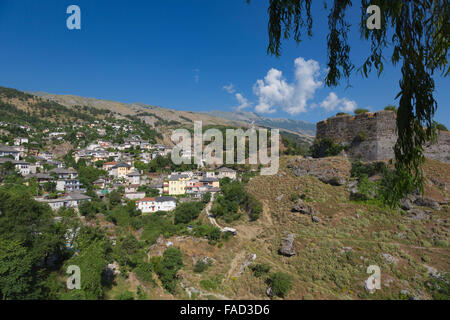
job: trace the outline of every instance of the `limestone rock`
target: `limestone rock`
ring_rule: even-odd
[[[415,200],[415,204],[419,206],[428,207],[436,210],[440,210],[440,206],[438,202],[430,198],[420,197]]]
[[[309,205],[305,203],[304,203],[302,199],[299,199],[292,209],[293,212],[298,212],[302,214],[311,215],[311,216],[315,214],[316,212],[314,208]]]
[[[407,211],[413,209],[413,204],[410,199],[406,198],[405,198],[401,200],[400,200],[399,204],[401,208],[402,209]]]
[[[286,234],[286,235],[282,240],[280,246],[279,253],[285,256],[289,256],[288,257],[292,256],[296,254],[295,245],[294,247],[295,234],[293,233],[289,233],[291,234]]]

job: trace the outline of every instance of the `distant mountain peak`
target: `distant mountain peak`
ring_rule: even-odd
[[[316,126],[315,124],[300,120],[296,120],[285,118],[270,118],[262,116],[254,112],[242,111],[229,112],[225,111],[220,111],[216,110],[214,111],[206,112],[206,114],[216,117],[218,117],[234,121],[243,121],[249,123],[254,121],[256,125],[263,126],[271,128],[276,128],[288,130],[300,133],[302,134],[314,136],[316,130]]]

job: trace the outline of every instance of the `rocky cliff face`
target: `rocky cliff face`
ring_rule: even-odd
[[[375,113],[366,113],[355,116],[346,115],[333,117],[324,121],[317,123],[317,129],[316,138],[319,139],[329,138],[336,143],[349,147],[349,157],[356,159],[360,159],[364,161],[381,160],[388,160],[394,158],[394,146],[397,139],[396,116],[395,112],[391,111],[380,111]],[[450,163],[450,132],[442,132],[439,132],[437,143],[425,147],[425,154],[428,158],[448,163]]]

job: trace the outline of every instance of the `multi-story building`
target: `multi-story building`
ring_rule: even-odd
[[[90,197],[80,193],[70,193],[64,197],[56,199],[49,199],[45,197],[41,198],[35,198],[35,200],[40,202],[49,204],[52,210],[58,210],[58,209],[63,207],[70,208],[78,208],[79,205],[84,201],[91,201]]]
[[[31,174],[30,173],[30,166],[28,162],[21,161],[19,160],[15,160],[10,158],[6,158],[2,157],[1,159],[0,157],[0,164],[11,162],[14,166],[17,171],[23,176]]]
[[[20,152],[11,147],[3,145],[0,145],[0,157],[1,157],[14,156],[12,157],[16,160],[19,160],[19,156]]]
[[[55,168],[50,171],[50,173],[52,173],[56,174],[59,180],[74,180],[78,178],[78,174],[77,171],[72,170],[63,168]]]
[[[82,189],[81,184],[79,180],[75,179],[69,179],[67,180],[57,180],[56,185],[56,190],[59,191],[74,192],[83,190]]]
[[[168,197],[167,196],[163,197],[145,198],[143,199],[135,202],[138,209],[142,211],[142,213],[148,213],[162,211],[170,211],[175,209],[176,207],[176,200],[172,197]]]
[[[122,162],[115,165],[112,168],[109,172],[109,174],[117,178],[126,178],[129,173],[131,173],[131,172],[133,168],[131,165]]]
[[[186,191],[187,181],[190,179],[189,176],[181,174],[173,174],[168,177],[164,184],[164,193],[166,193],[170,195],[182,195],[186,193]]]

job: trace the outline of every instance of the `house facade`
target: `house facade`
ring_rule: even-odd
[[[138,209],[142,211],[142,213],[149,213],[161,211],[165,211],[165,212],[173,210],[176,208],[176,201],[173,197],[169,197],[165,197],[143,198],[142,200],[136,201],[136,205]]]

